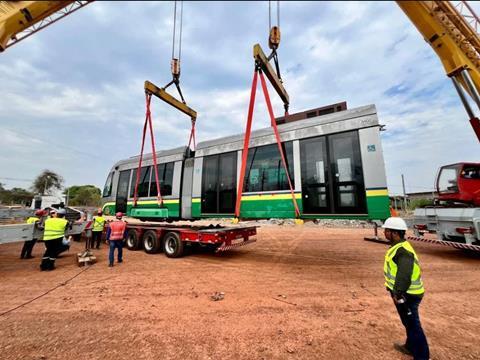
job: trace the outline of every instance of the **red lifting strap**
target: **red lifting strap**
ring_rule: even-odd
[[[140,175],[142,163],[144,147],[147,125],[148,125],[150,132],[153,159],[155,175],[157,191],[157,199],[159,206],[163,206],[163,200],[161,196],[160,189],[160,185],[158,173],[157,160],[156,155],[154,135],[150,108],[151,98],[151,94],[146,94],[146,116],[144,125],[143,130],[141,148],[139,162],[136,177],[133,206],[136,207],[138,198],[138,187],[140,179]]]
[[[188,147],[189,149],[192,142],[192,138],[193,140],[193,149],[191,150],[195,151],[196,147],[195,130],[195,121],[196,120],[192,119],[192,124],[189,141],[188,143]]]
[[[268,110],[270,116],[271,124],[273,128],[275,135],[280,154],[281,154],[282,161],[288,182],[295,210],[295,214],[297,218],[300,216],[300,213],[296,199],[295,194],[290,177],[285,156],[282,145],[281,139],[278,130],[272,107],[267,87],[266,82],[264,76],[262,72],[260,72],[260,78]]]
[[[242,154],[242,159],[240,176],[237,188],[237,194],[235,211],[235,215],[238,219],[240,215],[241,198],[243,191],[243,187],[247,160],[248,154],[248,149],[250,137],[254,106],[257,84],[258,72],[255,70],[252,84],[250,100],[245,134],[244,143]]]
[[[292,200],[294,205],[296,218],[300,216],[300,213],[291,181],[289,174],[283,149],[280,137],[274,115],[265,79],[262,72],[255,70],[252,86],[249,107],[246,130],[245,134],[243,151],[242,154],[242,160],[239,183],[238,183],[236,204],[235,211],[235,215],[238,219],[240,215],[241,199],[243,191],[243,187],[245,174],[251,130],[257,83],[258,72],[260,72],[260,78],[270,118],[280,153],[292,196]]]

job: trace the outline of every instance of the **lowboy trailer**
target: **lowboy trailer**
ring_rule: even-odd
[[[128,234],[126,238],[126,247],[130,250],[136,250],[143,248],[146,253],[153,254],[163,251],[167,257],[174,258],[180,257],[185,254],[185,249],[198,246],[206,248],[215,252],[219,252],[228,250],[256,242],[255,236],[257,235],[256,226],[241,226],[225,227],[218,225],[201,226],[179,225],[156,223],[144,223],[140,224],[127,224],[127,228]]]

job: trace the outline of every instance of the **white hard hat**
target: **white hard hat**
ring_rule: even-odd
[[[382,226],[382,228],[405,231],[407,230],[407,225],[405,221],[402,218],[398,217],[391,217],[387,219],[386,219],[385,223]]]
[[[56,212],[60,215],[66,215],[66,210],[62,208],[61,208]]]

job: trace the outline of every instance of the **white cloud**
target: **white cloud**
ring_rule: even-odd
[[[43,168],[55,167],[71,183],[92,183],[102,186],[105,175],[114,160],[138,154],[145,111],[143,83],[146,78],[160,86],[169,81],[172,27],[172,3],[143,2],[135,3],[97,2],[4,52],[0,69],[0,122],[6,140],[0,146],[3,155],[7,149],[17,161],[0,157],[0,167],[11,177],[33,177]],[[380,122],[389,129],[383,136],[384,153],[390,190],[397,193],[400,174],[405,174],[408,188],[414,191],[431,187],[436,170],[441,164],[464,160],[477,160],[478,145],[461,104],[438,59],[400,9],[392,2],[281,2],[282,38],[279,54],[283,78],[291,99],[291,112],[300,111],[334,102],[346,100],[350,108],[373,103],[377,105]],[[253,69],[252,46],[259,41],[266,50],[268,19],[266,2],[195,3],[185,1],[182,58],[182,88],[188,103],[198,111],[197,141],[244,132]],[[188,142],[190,119],[153,98],[152,107],[157,148],[172,148]],[[268,126],[269,122],[259,83],[253,128]],[[283,107],[277,96],[270,92],[276,115],[282,115]],[[25,139],[21,134],[32,134],[32,140]],[[53,159],[50,155],[52,150],[57,153]],[[173,87],[168,90],[176,95]]]

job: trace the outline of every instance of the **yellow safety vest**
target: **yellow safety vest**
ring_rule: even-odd
[[[411,282],[410,286],[407,291],[408,294],[412,294],[417,295],[424,293],[424,289],[423,282],[421,278],[421,271],[418,259],[414,249],[408,241],[402,241],[389,249],[386,254],[385,257],[384,267],[385,285],[387,288],[393,291],[394,286],[397,272],[398,268],[396,263],[393,260],[394,257],[399,248],[403,247],[406,250],[414,255],[414,262],[413,269],[411,277]]]
[[[45,241],[61,238],[65,235],[66,226],[68,223],[67,219],[61,218],[50,218],[45,221],[43,239]]]
[[[106,220],[102,217],[100,216],[96,216],[98,217],[94,217],[93,229],[91,229],[95,232],[99,231],[103,231],[105,223]]]
[[[40,220],[39,218],[35,217],[29,217],[26,222],[28,223],[26,224],[32,224]]]

